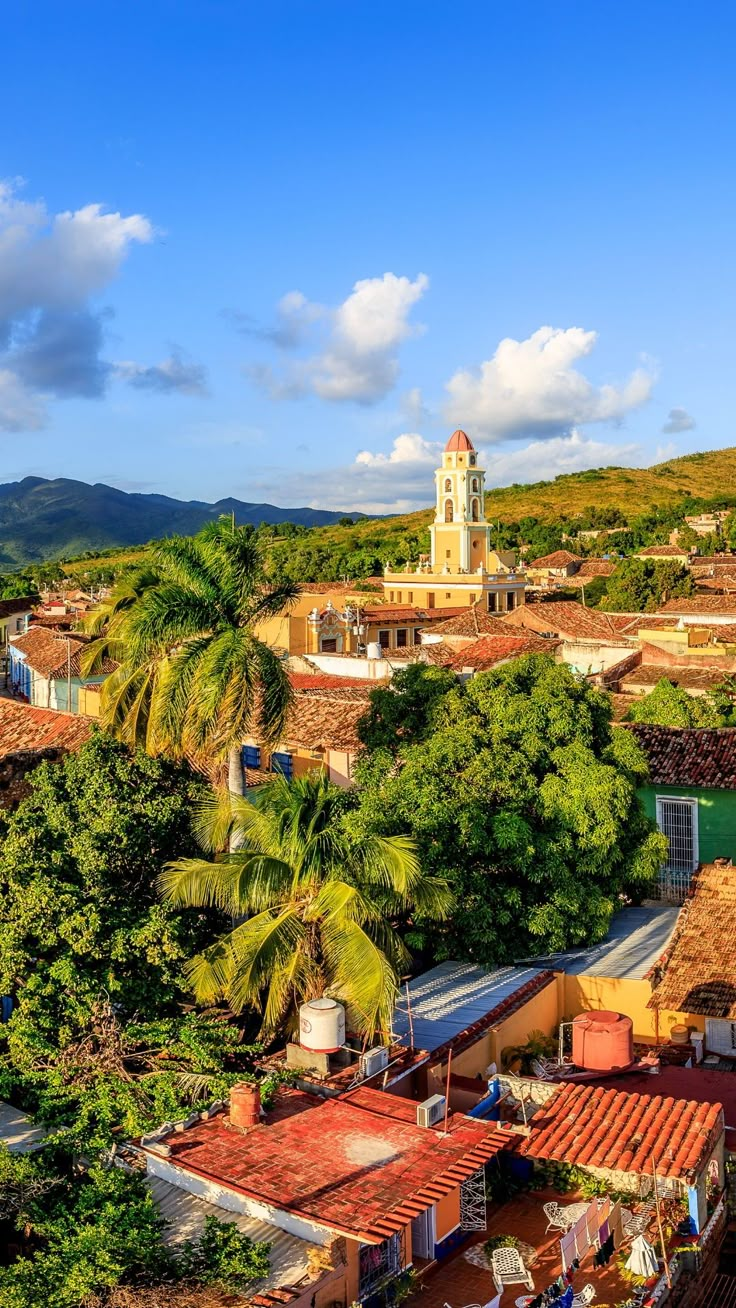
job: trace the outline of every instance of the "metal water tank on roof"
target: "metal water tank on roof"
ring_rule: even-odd
[[[319,998],[307,1002],[301,1005],[299,1013],[299,1042],[302,1047],[314,1053],[335,1053],[345,1045],[345,1011],[343,1005],[331,998]]]
[[[379,659],[383,658],[383,651],[381,645],[377,642],[368,642],[366,654],[368,659]]]
[[[573,1061],[575,1066],[585,1070],[606,1072],[619,1070],[629,1067],[633,1061],[633,1022],[628,1016],[604,1010],[579,1014],[573,1021]]]

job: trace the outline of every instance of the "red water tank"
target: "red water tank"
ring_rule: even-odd
[[[633,1024],[630,1017],[609,1011],[596,1011],[579,1014],[573,1021],[573,1061],[576,1067],[592,1071],[616,1071],[630,1066],[633,1061]]]

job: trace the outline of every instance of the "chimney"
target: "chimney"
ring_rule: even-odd
[[[234,1085],[230,1090],[229,1123],[231,1127],[244,1133],[250,1130],[261,1122],[261,1103],[259,1085],[252,1083],[242,1082]]]

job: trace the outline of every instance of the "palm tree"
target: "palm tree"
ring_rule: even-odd
[[[300,1002],[327,994],[346,1002],[354,1028],[368,1038],[389,1033],[399,977],[410,959],[395,922],[410,911],[438,920],[448,915],[452,899],[445,882],[422,873],[412,841],[405,836],[352,838],[341,816],[342,794],[322,774],[312,773],[289,782],[278,777],[260,791],[255,804],[236,798],[224,803],[214,800],[199,812],[196,827],[201,846],[210,852],[230,847],[214,861],[185,859],[168,864],[159,881],[165,899],[182,906],[216,906],[240,923],[187,966],[197,1001],[209,1004],[225,997],[235,1012],[258,1007],[263,1013],[262,1033],[268,1036],[285,1023],[293,1029]]]
[[[242,794],[243,784],[240,749],[244,735],[255,734],[266,744],[276,744],[283,731],[292,696],[288,676],[276,653],[257,636],[258,625],[288,609],[300,592],[295,583],[268,584],[257,539],[250,529],[236,526],[229,517],[208,524],[193,538],[172,538],[155,544],[146,563],[124,578],[88,628],[96,638],[84,653],[84,673],[92,673],[106,654],[120,664],[104,683],[101,697],[103,725],[132,746],[142,745],[151,753],[166,752],[211,762],[228,758],[229,790]]]

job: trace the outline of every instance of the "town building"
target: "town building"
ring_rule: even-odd
[[[34,596],[0,600],[0,656],[6,656],[8,643],[12,638],[25,632],[28,627],[36,601]]]
[[[648,816],[654,820],[669,840],[669,852],[662,872],[659,893],[672,902],[681,903],[689,892],[694,874],[701,863],[709,864],[722,857],[731,858],[736,852],[736,728],[681,729],[643,724],[629,724],[626,729],[632,731],[647,760],[649,772],[647,781],[638,787],[638,793]]]
[[[89,721],[77,715],[38,708],[6,698],[0,698],[0,808],[12,808],[28,794],[27,775],[43,761],[59,762],[67,752],[77,750],[89,737],[92,727]]]
[[[393,594],[396,602],[409,602],[431,609],[466,607],[481,600],[488,612],[504,613],[524,604],[526,577],[513,552],[496,551],[491,545],[491,529],[485,514],[485,471],[479,466],[477,452],[466,433],[458,429],[451,435],[443,452],[441,465],[435,472],[435,518],[430,528],[431,554],[401,571],[386,569],[383,580],[384,593],[389,600]]]
[[[294,694],[283,738],[273,747],[264,747],[256,736],[247,737],[243,742],[242,759],[246,774],[253,773],[256,785],[270,773],[279,772],[289,779],[317,770],[325,772],[334,784],[347,787],[352,781],[354,765],[360,746],[356,725],[368,710],[370,693],[376,682],[327,675],[290,673],[290,680]]]
[[[41,626],[11,638],[8,647],[8,684],[13,693],[34,706],[76,713],[80,711],[80,690],[83,685],[100,683],[116,668],[116,663],[105,656],[100,673],[85,675],[82,670],[81,655],[87,642],[84,636],[61,633]]]
[[[529,584],[533,586],[547,587],[551,588],[565,582],[565,580],[578,572],[583,561],[581,557],[565,549],[560,549],[547,555],[538,558],[525,565]]]

